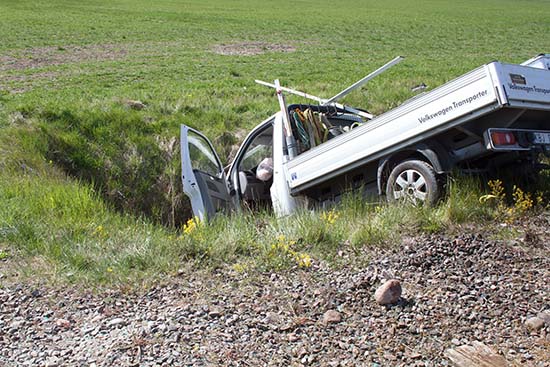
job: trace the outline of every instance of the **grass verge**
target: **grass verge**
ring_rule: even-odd
[[[269,213],[246,213],[218,216],[208,225],[191,220],[177,230],[156,225],[148,219],[122,214],[111,209],[89,185],[63,176],[51,177],[38,172],[19,174],[0,174],[0,254],[4,275],[39,276],[46,279],[91,284],[116,284],[150,282],[174,274],[189,264],[199,268],[215,269],[221,267],[230,267],[237,272],[269,271],[296,268],[307,269],[320,260],[336,266],[343,262],[361,264],[368,260],[369,252],[374,248],[390,249],[400,244],[402,237],[441,231],[465,223],[515,220],[532,212],[538,206],[533,203],[528,207],[516,201],[509,205],[490,201],[480,205],[479,199],[485,193],[477,179],[463,178],[450,182],[449,195],[436,207],[415,207],[382,203],[367,203],[352,196],[347,197],[339,206],[328,211],[306,211],[278,220]],[[510,208],[519,208],[523,205],[511,218],[508,213]]]

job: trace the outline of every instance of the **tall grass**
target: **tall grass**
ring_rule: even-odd
[[[107,281],[112,278],[125,279],[136,268],[143,271],[154,267],[157,273],[169,270],[168,264],[161,264],[155,253],[166,251],[164,239],[167,235],[164,229],[138,219],[114,214],[88,185],[65,179],[40,175],[11,175],[1,174],[0,179],[0,244],[8,247],[16,259],[33,264],[37,259],[58,274]]]
[[[371,248],[397,248],[403,236],[443,231],[448,227],[465,223],[486,222],[501,218],[502,208],[487,203],[482,205],[478,199],[486,192],[478,179],[460,177],[449,182],[449,194],[436,207],[419,207],[365,201],[352,194],[346,197],[341,204],[329,210],[307,210],[288,217],[278,219],[268,212],[252,213],[246,211],[229,215],[218,215],[208,224],[190,221],[184,226],[172,229],[156,225],[150,220],[116,212],[103,201],[90,184],[70,179],[61,174],[49,176],[39,172],[25,173],[4,170],[0,176],[0,253],[23,275],[40,275],[48,278],[89,283],[113,283],[150,281],[175,273],[181,268],[189,265],[208,268],[231,267],[239,271],[262,271],[297,267],[308,268],[320,260],[338,266],[341,253],[347,254],[346,260],[361,263],[367,259]]]

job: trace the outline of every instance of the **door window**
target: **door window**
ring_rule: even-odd
[[[240,170],[254,170],[258,165],[264,158],[272,157],[272,129],[268,129],[267,131],[262,132],[262,134],[256,137],[247,148],[243,158],[239,166]]]
[[[192,167],[198,170],[213,176],[218,176],[222,170],[221,164],[218,161],[209,143],[201,136],[189,130],[188,133],[189,153]]]
[[[272,157],[272,149],[271,145],[257,145],[255,146],[251,146],[241,164],[241,170],[252,170],[265,158]]]

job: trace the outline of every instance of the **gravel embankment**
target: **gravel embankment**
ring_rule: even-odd
[[[511,365],[532,366],[550,366],[550,323],[539,325],[536,330],[527,328],[526,320],[544,311],[550,312],[550,246],[547,217],[539,216],[524,226],[525,233],[517,240],[496,240],[469,233],[454,236],[432,235],[406,239],[399,248],[390,252],[374,251],[372,260],[366,268],[333,270],[318,262],[310,269],[249,277],[229,271],[207,276],[188,274],[142,292],[102,291],[93,294],[82,290],[32,286],[14,284],[0,290],[0,365],[70,366],[260,366],[264,365],[285,366],[313,365],[326,366],[444,366],[450,364],[443,354],[446,349],[480,340],[502,354]],[[394,306],[380,306],[374,301],[373,294],[383,281],[392,278],[400,279],[403,289],[402,299]]]

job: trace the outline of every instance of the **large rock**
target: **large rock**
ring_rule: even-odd
[[[545,322],[542,318],[536,317],[531,317],[525,321],[525,326],[531,331],[537,331],[541,329],[544,326]]]
[[[400,298],[402,293],[402,289],[401,285],[399,281],[395,279],[392,279],[387,281],[381,286],[377,289],[374,295],[375,299],[378,304],[383,305],[393,304],[397,302]]]
[[[537,314],[537,316],[540,320],[541,318],[547,326],[550,326],[550,310],[546,310],[548,311],[544,311]]]
[[[57,357],[53,356],[51,357],[50,357],[46,360],[45,365],[47,367],[56,367],[60,365],[60,361]]]
[[[341,321],[341,316],[339,312],[335,310],[329,310],[325,312],[323,316],[323,322],[324,324],[337,323]]]
[[[124,325],[125,324],[125,320],[122,318],[115,318],[106,323],[108,327],[116,327],[120,325]]]
[[[267,311],[266,316],[263,320],[264,323],[276,325],[282,323],[282,319],[280,315],[274,312],[268,312]]]
[[[209,310],[209,316],[214,317],[219,317],[223,314],[223,310],[221,307],[217,306],[211,306]]]
[[[146,106],[143,102],[142,102],[138,100],[126,100],[125,103],[129,108],[136,110],[141,110],[147,107]]]
[[[58,320],[57,318],[55,322],[56,326],[57,326],[61,328],[70,328],[71,324],[70,321],[69,321],[65,319],[59,318]]]

